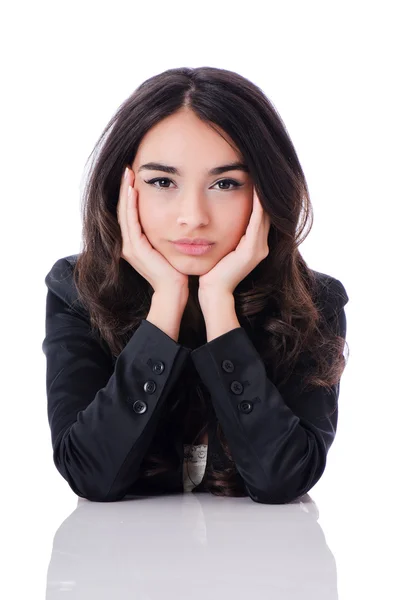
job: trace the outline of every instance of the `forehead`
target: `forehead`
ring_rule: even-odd
[[[165,118],[155,125],[144,135],[139,146],[136,157],[140,165],[155,160],[162,163],[169,163],[182,166],[184,163],[193,162],[207,172],[212,167],[236,161],[243,162],[241,153],[229,135],[215,124],[203,121],[190,111],[176,113]]]

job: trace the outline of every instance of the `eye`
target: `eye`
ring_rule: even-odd
[[[226,191],[230,191],[238,188],[242,186],[243,184],[239,182],[232,179],[224,179],[214,184],[216,185],[225,184],[234,186],[231,188],[220,188],[221,190]],[[144,180],[146,183],[155,187],[158,189],[171,189],[167,186],[157,186],[153,184],[160,182],[164,182],[173,183],[170,179],[166,177],[162,177],[160,178],[156,178],[149,180]]]
[[[236,181],[232,179],[225,179],[216,183],[215,185],[224,184],[230,185],[231,184],[234,186],[231,190],[236,189],[242,186],[243,184]],[[223,189],[225,191],[230,191],[230,189],[231,188],[226,189],[224,188],[220,188]]]
[[[147,183],[155,187],[157,187],[157,189],[168,189],[170,188],[160,186],[160,187],[153,185],[156,183],[161,181],[164,182],[164,181],[168,182],[172,181],[170,179],[165,177],[160,177],[162,178],[157,178],[150,180],[144,180],[146,184]]]

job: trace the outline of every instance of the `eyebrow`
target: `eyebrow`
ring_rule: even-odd
[[[239,170],[249,173],[248,165],[240,162],[235,162],[220,166],[219,166],[209,170],[208,173],[210,175],[216,175],[221,174],[228,171]],[[150,162],[143,165],[139,167],[138,172],[145,170],[150,170],[163,171],[170,174],[180,175],[179,170],[175,167],[166,165],[159,163],[154,162]]]

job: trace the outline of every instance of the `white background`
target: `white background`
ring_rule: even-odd
[[[277,108],[289,132],[306,175],[314,211],[314,227],[300,250],[310,267],[342,280],[350,299],[346,309],[350,358],[341,383],[338,433],[328,459],[326,472],[311,493],[320,511],[319,521],[337,564],[339,598],[395,598],[396,520],[395,491],[396,457],[396,319],[395,315],[396,267],[396,23],[394,2],[313,1],[227,2],[83,2],[17,2],[1,10],[1,209],[2,289],[1,458],[4,549],[8,558],[2,583],[9,599],[16,597],[44,598],[47,568],[55,530],[75,507],[77,498],[53,466],[45,393],[45,358],[41,351],[44,329],[46,287],[43,279],[58,258],[79,252],[81,237],[80,199],[85,161],[104,127],[117,108],[143,80],[172,67],[214,66],[236,71],[260,86]]]

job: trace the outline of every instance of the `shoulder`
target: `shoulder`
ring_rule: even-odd
[[[337,312],[338,312],[348,303],[349,299],[345,286],[340,280],[330,275],[311,269],[312,272],[315,278],[315,301],[319,309],[327,316],[331,316]]]
[[[86,316],[86,311],[81,304],[79,300],[78,293],[73,277],[74,268],[79,254],[74,254],[56,260],[45,277],[45,283],[49,291],[54,294],[68,305],[76,310]]]

